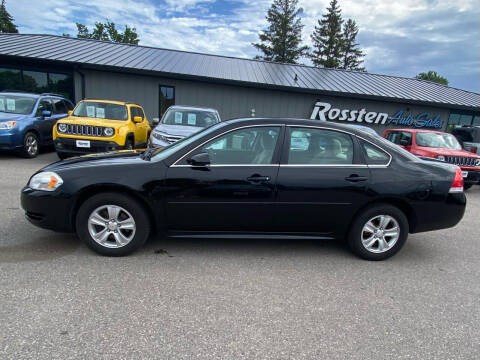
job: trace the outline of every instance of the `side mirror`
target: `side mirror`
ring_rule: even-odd
[[[42,117],[50,117],[51,115],[51,111],[47,110],[43,110],[42,113]]]
[[[72,110],[68,110],[67,114],[68,112],[68,115],[70,115],[74,112]]]
[[[209,165],[210,165],[210,161],[209,154],[205,152],[201,153],[199,153],[195,155],[188,159],[187,158],[187,163],[191,165],[192,166],[205,167]]]
[[[159,118],[155,117],[156,118],[152,118],[152,124],[154,127],[158,125],[160,121]]]
[[[134,116],[133,121],[136,123],[141,123],[143,120],[143,118],[139,116]]]

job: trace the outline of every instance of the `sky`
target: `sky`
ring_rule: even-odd
[[[265,16],[272,0],[166,0],[162,1],[154,0],[7,0],[6,5],[21,33],[69,34],[76,35],[75,21],[91,27],[96,21],[112,21],[122,28],[126,25],[136,28],[141,45],[247,58],[251,58],[259,53],[250,44],[258,41],[258,33],[267,26]],[[366,52],[365,65],[367,72],[408,77],[413,77],[418,73],[434,70],[449,80],[450,86],[480,93],[480,1],[474,0],[339,0],[343,18],[355,20],[360,29],[357,39],[362,49]],[[302,22],[305,26],[302,35],[305,44],[311,45],[310,35],[315,25],[327,8],[329,0],[299,0],[299,4],[303,9]],[[309,59],[302,59],[303,64],[311,65]]]

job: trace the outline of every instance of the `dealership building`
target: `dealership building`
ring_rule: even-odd
[[[18,90],[61,93],[76,101],[87,98],[93,98],[128,101],[142,105],[150,119],[161,116],[168,106],[172,104],[211,107],[218,109],[222,119],[241,117],[284,117],[305,118],[366,125],[381,133],[386,127],[412,127],[445,130],[454,125],[480,125],[480,94],[417,79],[358,72],[270,62],[132,45],[48,35],[0,34],[0,90]]]

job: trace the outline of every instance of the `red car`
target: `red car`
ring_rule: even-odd
[[[464,187],[467,189],[480,182],[480,157],[474,153],[463,150],[461,145],[453,135],[445,132],[432,130],[414,129],[386,129],[382,136],[388,140],[400,146],[415,155],[437,159],[443,161],[457,165],[461,168],[464,181]]]

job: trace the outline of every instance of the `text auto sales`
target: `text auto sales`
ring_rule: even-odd
[[[397,111],[392,117],[385,113],[369,112],[364,108],[356,110],[332,108],[331,103],[316,102],[313,110],[310,119],[318,119],[323,121],[332,120],[345,121],[372,124],[387,125],[392,124],[406,126],[413,126],[419,128],[423,127],[434,128],[442,128],[443,122],[438,114],[433,118],[430,113],[423,112],[413,117],[409,112],[402,110]]]

